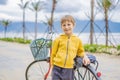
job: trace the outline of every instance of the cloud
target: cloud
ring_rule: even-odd
[[[55,11],[58,12],[77,12],[83,9],[88,9],[90,5],[90,3],[87,3],[91,0],[83,0],[85,1],[80,0],[76,0],[72,1],[68,0],[57,0],[56,9]],[[52,2],[51,1],[53,0],[49,1],[46,0],[45,2],[46,6],[45,4],[46,10],[47,11],[51,12],[49,11],[51,11]]]
[[[0,5],[5,5],[7,2],[7,0],[0,0]]]
[[[56,0],[58,1],[56,7],[55,13],[54,16],[55,20],[59,20],[62,16],[68,14],[73,15],[76,19],[85,20],[89,20],[88,16],[90,16],[90,0],[76,0],[72,1],[68,0]],[[0,0],[0,2],[3,1],[7,1],[7,5],[0,5],[0,18],[3,17],[1,18],[6,18],[7,20],[7,18],[11,19],[15,21],[19,20],[20,22],[22,19],[22,11],[18,5],[19,2],[20,4],[20,0]],[[51,8],[52,4],[52,0],[41,0],[45,2],[45,9],[39,12],[38,15],[38,20],[41,21],[41,20],[44,21],[46,20],[46,16],[49,17],[50,17]],[[115,8],[117,9],[112,10],[114,11],[110,13],[114,13],[114,16],[112,16],[111,21],[113,21],[120,22],[120,18],[119,20],[120,15],[117,13],[120,13],[120,5],[119,5]],[[27,9],[26,14],[26,20],[29,21],[34,21],[35,19],[35,13]],[[95,17],[95,20],[102,20],[104,19],[104,15],[102,11],[101,12],[99,11]],[[96,7],[95,10],[96,11],[97,11]],[[27,1],[29,0],[24,0]],[[87,13],[87,17],[86,15]]]
[[[5,19],[8,20],[6,19],[13,21],[14,19],[18,19],[18,18],[7,14],[1,13],[0,14],[0,18],[1,20]]]
[[[60,0],[59,2],[58,0],[57,6],[57,10],[55,11],[62,12],[74,12],[75,10],[75,12],[80,10],[80,4],[81,4],[79,0],[75,0],[71,2],[69,1],[71,0]]]
[[[114,11],[110,13],[112,13],[111,17],[111,21],[115,22],[119,22],[120,24],[120,10],[116,10],[114,13]]]

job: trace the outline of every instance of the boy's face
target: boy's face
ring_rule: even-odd
[[[73,23],[69,21],[66,21],[62,23],[62,26],[61,24],[62,29],[66,35],[70,36],[73,32],[73,27],[74,27]]]

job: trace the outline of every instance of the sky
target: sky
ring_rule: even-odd
[[[68,14],[73,15],[76,19],[83,20],[89,20],[90,12],[90,0],[73,0],[75,1],[71,0],[56,0],[58,1],[55,12],[54,18],[55,20],[59,20],[63,15],[67,15]],[[0,20],[4,19],[8,19],[12,21],[22,21],[22,11],[18,5],[20,2],[20,0],[0,0]],[[50,17],[51,6],[52,0],[42,0],[44,3],[44,9],[41,10],[38,14],[38,21],[45,21],[47,20],[46,17]],[[116,8],[110,11],[109,14],[109,20],[112,20],[110,21],[120,23],[120,1],[119,3],[116,7]],[[99,9],[97,5],[95,5],[95,10],[94,14],[97,14],[93,17],[95,17],[95,20],[103,20],[104,18],[103,11]],[[28,9],[26,9],[26,21],[34,21],[35,19],[35,12],[32,11]],[[23,0],[24,2],[29,1],[31,0]],[[30,1],[34,1],[36,0],[32,0]]]

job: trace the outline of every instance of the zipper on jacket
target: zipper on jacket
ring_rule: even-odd
[[[64,66],[65,67],[68,55],[68,49],[69,41],[70,37],[68,37],[67,46],[66,56]]]

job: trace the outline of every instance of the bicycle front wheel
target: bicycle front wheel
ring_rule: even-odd
[[[101,80],[101,78],[97,76],[97,73],[93,67],[89,65],[90,66],[83,66],[76,69],[75,70],[75,76],[74,80]]]
[[[46,61],[48,60],[36,60],[38,61],[34,61],[27,67],[25,75],[26,79],[26,80],[51,80],[51,77],[49,76],[46,76],[46,73],[48,72],[49,68],[50,67],[48,62]],[[45,75],[47,78],[45,79]]]

